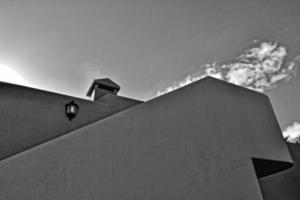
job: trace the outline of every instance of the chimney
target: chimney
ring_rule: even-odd
[[[111,80],[107,78],[103,78],[105,79],[95,79],[91,86],[90,87],[86,95],[89,97],[93,96],[93,100],[95,101],[99,99],[105,95],[108,94],[112,94],[117,95],[118,91],[120,90],[120,86],[116,84],[116,83]]]

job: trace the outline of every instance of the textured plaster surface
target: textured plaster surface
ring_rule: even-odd
[[[260,184],[263,195],[265,200],[299,200],[300,198],[300,145],[298,144],[290,144],[289,142],[288,146],[290,150],[294,162],[294,166],[289,169],[286,170],[276,174],[266,177],[260,179]]]
[[[44,91],[8,84],[0,82],[0,160],[21,152],[35,146],[65,134],[86,125],[128,108],[136,105],[140,103],[140,101],[130,99],[114,95],[107,95],[95,102],[91,101]],[[79,110],[77,115],[71,122],[67,117],[65,111],[65,104],[69,103],[73,99],[79,106]]]
[[[235,199],[252,200],[261,200],[262,196],[251,158],[253,157],[286,162],[292,162],[287,146],[282,138],[280,129],[268,98],[261,94],[210,78],[202,80],[170,93],[131,108],[79,129],[71,133],[34,148],[0,162],[0,200],[18,200],[48,200],[52,199],[63,200],[101,199],[110,200],[197,200],[201,199],[210,200],[231,200]]]

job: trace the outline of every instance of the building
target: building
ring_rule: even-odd
[[[1,143],[0,180],[0,200],[13,200],[22,198],[26,200],[67,199],[77,200],[87,199],[124,200],[143,199],[167,200],[179,199],[184,200],[203,199],[207,200],[258,199],[273,199],[287,197],[291,199],[298,199],[299,193],[294,183],[299,183],[298,163],[300,148],[290,145],[296,151],[292,154],[296,162],[295,167],[287,145],[282,137],[280,128],[268,97],[264,95],[211,77],[207,77],[189,85],[146,102],[142,102],[117,96],[120,87],[109,79],[95,80],[88,92],[95,100],[89,101],[9,84],[0,85],[2,96],[0,101],[1,111]],[[80,107],[76,115],[71,121],[66,115],[65,105],[73,101]],[[286,180],[290,175],[297,178]],[[283,186],[288,182],[290,189]],[[281,196],[275,195],[281,192]]]
[[[0,83],[0,103],[1,109],[0,132],[0,139],[1,143],[0,148],[0,160],[58,137],[111,115],[140,103],[140,101],[123,97],[117,95],[120,87],[109,79],[98,79],[93,82],[89,90],[89,96],[94,96],[93,101],[73,97],[39,90],[20,86],[6,83]],[[73,120],[69,120],[65,111],[65,105],[73,100],[79,107],[78,115]],[[99,97],[101,92],[102,98]],[[113,93],[111,90],[115,90]]]

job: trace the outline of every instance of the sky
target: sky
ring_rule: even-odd
[[[142,100],[146,100],[156,97],[159,92],[177,85],[188,77],[201,76],[209,66],[216,66],[217,71],[230,70],[237,63],[243,62],[243,56],[249,56],[250,49],[262,50],[264,44],[274,48],[275,53],[271,59],[267,58],[268,63],[277,59],[281,62],[279,71],[275,70],[272,76],[284,74],[289,75],[271,87],[263,91],[270,97],[279,122],[283,130],[290,126],[289,132],[297,132],[300,128],[300,78],[297,73],[300,51],[300,0],[292,0],[162,0],[25,0],[0,0],[0,69],[0,78],[5,81],[8,73],[12,74],[20,84],[42,89],[84,98],[85,94],[93,79],[108,77],[121,86],[120,95]],[[228,79],[229,75],[243,74],[235,69],[234,73],[222,74],[223,79],[233,82],[238,79]],[[290,63],[294,63],[293,70],[288,70]]]

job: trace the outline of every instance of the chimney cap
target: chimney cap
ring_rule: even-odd
[[[120,89],[120,86],[108,78],[104,78],[102,79],[95,79],[89,89],[86,95],[89,96],[93,95],[92,94],[95,89],[95,88],[97,84],[99,88],[102,88],[107,90],[107,88],[110,88],[117,93]]]

